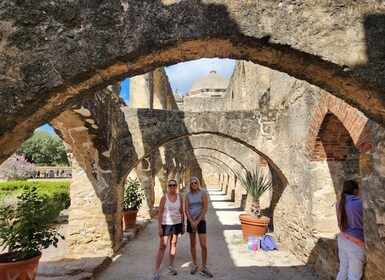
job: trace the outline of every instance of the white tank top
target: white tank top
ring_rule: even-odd
[[[162,224],[165,225],[173,225],[181,223],[180,204],[180,197],[178,193],[177,198],[175,202],[171,202],[168,198],[168,193],[164,196],[166,197],[165,201],[163,214],[162,217]]]

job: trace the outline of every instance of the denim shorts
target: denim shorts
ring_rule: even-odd
[[[172,234],[173,234],[177,235],[182,233],[182,227],[183,229],[182,223],[178,223],[180,224],[170,225],[163,225],[162,223],[163,235],[161,236],[168,236]]]

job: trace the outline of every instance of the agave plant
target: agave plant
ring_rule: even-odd
[[[255,216],[260,218],[262,215],[259,203],[259,199],[267,190],[271,188],[272,184],[271,180],[266,174],[260,173],[258,169],[256,169],[250,172],[246,170],[245,172],[236,173],[236,175],[240,184],[247,192],[251,196],[253,200],[251,206],[251,213]]]

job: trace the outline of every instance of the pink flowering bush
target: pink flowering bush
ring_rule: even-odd
[[[28,162],[24,156],[23,155],[13,154],[13,155],[0,165],[0,175],[5,178],[4,179],[8,181],[13,180],[25,180],[29,178],[33,177],[35,171],[35,167],[33,163]]]

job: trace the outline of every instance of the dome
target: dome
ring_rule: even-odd
[[[225,77],[217,74],[216,70],[212,70],[208,75],[203,77],[195,82],[191,87],[189,92],[192,92],[204,89],[227,89],[227,88],[229,84],[229,80]]]

